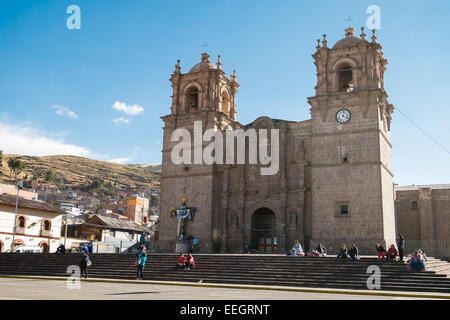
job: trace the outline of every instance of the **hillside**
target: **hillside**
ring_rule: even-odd
[[[29,181],[38,178],[41,183],[47,181],[62,186],[73,187],[77,189],[85,188],[90,185],[95,181],[100,181],[105,188],[117,191],[122,189],[135,190],[154,190],[159,189],[160,179],[160,166],[156,165],[124,165],[89,159],[81,157],[64,155],[50,156],[40,156],[42,157],[7,154],[3,154],[3,164],[0,168],[0,182],[14,182],[14,174],[10,172],[7,163],[8,159],[13,158],[18,158],[27,164],[18,176],[25,181]]]

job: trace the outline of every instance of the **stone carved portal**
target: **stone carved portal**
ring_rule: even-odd
[[[276,232],[276,217],[273,211],[267,208],[261,208],[256,210],[253,214],[251,218],[251,248],[257,250],[262,253],[274,253],[276,248],[277,243]]]

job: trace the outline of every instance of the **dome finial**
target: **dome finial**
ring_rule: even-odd
[[[364,27],[361,27],[361,31],[360,38],[363,40],[365,40],[366,34],[364,32]]]
[[[180,73],[180,69],[181,69],[180,65],[180,61],[178,58],[177,63],[175,66],[175,73],[178,74]]]
[[[321,48],[320,43],[321,40],[319,39],[317,39],[317,44],[316,49],[319,50]]]
[[[220,71],[221,69],[221,65],[222,67],[221,60],[221,55],[218,55],[217,67]]]
[[[345,29],[345,36],[348,37],[354,37],[354,29],[351,27],[347,27],[349,28]]]
[[[372,30],[373,36],[370,38],[372,39],[372,43],[375,44],[376,42],[377,37],[375,35],[375,29]]]
[[[327,45],[326,34],[323,34],[322,46],[323,48],[327,48]]]
[[[205,52],[206,53],[202,53],[201,56],[202,62],[210,62],[210,56],[209,54]]]
[[[234,82],[236,82],[236,70],[233,70],[233,74],[231,75],[230,76],[230,80]]]

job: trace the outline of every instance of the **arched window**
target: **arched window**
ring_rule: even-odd
[[[350,64],[344,64],[339,67],[339,68],[337,72],[338,80],[338,88],[339,92],[352,92],[354,88],[353,75],[352,68]]]
[[[228,91],[223,91],[222,94],[222,110],[225,114],[229,115],[230,109],[230,101],[229,96],[227,92]]]
[[[17,227],[21,228],[25,228],[26,224],[26,218],[22,215],[20,215],[17,219],[16,226],[17,224]]]
[[[48,242],[44,240],[43,242],[42,240],[39,244],[39,248],[40,247],[43,253],[49,253],[49,246]]]
[[[24,245],[24,241],[21,239],[16,239],[14,242],[14,246],[13,244],[14,249],[18,249],[17,248]]]
[[[191,87],[187,92],[187,112],[193,112],[198,111],[199,105],[199,92],[197,88],[195,87]]]
[[[45,221],[44,219],[43,226],[43,230],[48,231],[50,230],[50,221],[46,219]]]

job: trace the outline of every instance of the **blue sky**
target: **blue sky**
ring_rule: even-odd
[[[365,26],[368,15],[365,8],[374,4],[381,8],[381,29],[376,33],[389,62],[385,76],[385,86],[391,102],[446,148],[450,150],[450,105],[448,97],[450,86],[450,20],[450,2],[446,1],[391,1],[211,0],[111,0],[107,1],[95,0],[1,0],[0,5],[0,132],[0,147],[5,153],[40,154],[70,153],[97,159],[126,163],[161,163],[162,122],[160,117],[169,113],[171,90],[169,79],[177,59],[181,59],[182,72],[186,72],[200,60],[200,54],[206,50],[216,63],[218,53],[222,56],[223,69],[229,73],[236,68],[240,87],[237,97],[238,121],[248,123],[262,115],[283,119],[300,121],[310,118],[306,97],[314,95],[315,69],[311,55],[315,50],[316,40],[325,32],[330,46],[343,37],[347,16],[353,17],[351,23],[359,36],[359,26]],[[394,182],[401,184],[450,183],[450,154],[432,142],[396,110],[393,115],[392,132]],[[81,8],[81,30],[68,30],[66,8],[73,3]],[[124,113],[130,110],[119,106],[134,107],[134,114]]]

